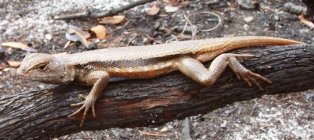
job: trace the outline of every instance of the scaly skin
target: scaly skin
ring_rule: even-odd
[[[120,77],[125,78],[149,78],[165,74],[173,71],[178,70],[195,81],[203,85],[208,86],[214,84],[216,80],[228,65],[236,74],[240,78],[244,79],[250,86],[253,84],[261,88],[256,78],[271,84],[271,81],[258,74],[252,72],[241,65],[236,58],[250,58],[255,56],[247,54],[233,54],[224,52],[236,49],[253,46],[268,45],[281,45],[298,44],[302,42],[279,38],[256,36],[245,36],[241,37],[232,37],[198,40],[174,42],[166,44],[143,46],[112,48],[89,51],[80,53],[61,55],[54,55],[39,53],[30,54],[25,57],[17,72],[22,75],[30,79],[49,83],[64,84],[72,82],[83,85],[89,86],[93,86],[89,94],[84,99],[81,103],[72,104],[72,106],[82,106],[75,112],[68,116],[72,117],[84,111],[83,117],[80,126],[82,126],[90,108],[94,116],[96,116],[94,106],[96,101],[107,85],[110,78]],[[209,68],[205,68],[202,63],[213,60]]]

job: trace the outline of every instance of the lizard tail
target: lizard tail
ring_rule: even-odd
[[[293,40],[282,38],[273,37],[261,36],[247,36],[249,37],[241,38],[238,40],[236,45],[243,46],[252,46],[269,45],[284,45],[301,44],[305,44],[302,42]],[[243,41],[239,41],[242,40],[243,38]]]

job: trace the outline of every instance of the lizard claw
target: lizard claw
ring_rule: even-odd
[[[86,98],[86,96],[82,94],[79,94],[79,98],[82,100],[85,100]]]
[[[73,106],[81,106],[78,110],[67,116],[69,117],[73,117],[77,115],[82,111],[84,110],[83,117],[80,124],[80,126],[81,128],[86,118],[88,112],[90,108],[92,108],[92,112],[94,117],[96,117],[95,108],[95,101],[92,96],[88,96],[85,98],[85,96],[82,98],[81,94],[80,96],[83,100],[84,98],[86,99],[83,101],[78,103],[72,104],[70,105]]]
[[[239,77],[241,77],[247,82],[249,86],[252,86],[252,84],[256,86],[260,89],[262,90],[263,89],[260,84],[255,80],[258,79],[259,79],[268,83],[272,83],[271,81],[264,77],[260,75],[249,70],[247,70],[247,71],[239,73],[236,74],[241,76]]]

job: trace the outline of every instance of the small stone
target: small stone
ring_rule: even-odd
[[[226,128],[227,126],[227,121],[225,121],[221,124],[220,125],[221,128]]]
[[[272,16],[275,21],[280,21],[280,16],[277,14],[275,14]]]
[[[151,40],[146,37],[144,37],[142,42],[144,43],[142,44],[148,44]]]
[[[3,71],[6,72],[10,71],[10,68],[4,68]]]
[[[295,4],[290,2],[286,2],[288,3],[285,3],[283,7],[284,7],[284,11],[294,14],[299,15],[303,13],[306,13],[307,9],[306,8]]]
[[[260,7],[259,2],[258,0],[238,0],[238,4],[240,7],[241,8],[247,10],[252,10],[256,9],[256,10]]]
[[[46,34],[45,37],[49,42],[52,38],[52,35],[50,34]]]
[[[167,127],[163,127],[160,131],[161,132],[165,132],[169,130]]]
[[[14,36],[14,29],[13,28],[9,28],[3,33],[6,35],[10,36]]]
[[[37,86],[41,89],[44,89],[45,87],[45,85],[44,84],[40,84]]]
[[[249,17],[245,17],[244,20],[244,21],[248,23],[254,20],[254,17],[252,16],[247,16]]]
[[[167,129],[171,129],[175,128],[171,125],[166,126],[169,128]]]
[[[158,29],[160,27],[161,23],[160,22],[156,22],[154,25],[154,29]]]
[[[249,26],[248,24],[244,24],[243,27],[244,30],[248,30]]]
[[[175,12],[180,9],[177,7],[172,6],[168,5],[169,6],[165,6],[165,11],[168,13]]]
[[[220,3],[222,1],[218,0],[210,0],[206,2],[206,4],[211,5],[216,5]]]

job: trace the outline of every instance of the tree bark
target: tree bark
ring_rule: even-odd
[[[70,119],[66,117],[77,109],[68,105],[79,102],[78,94],[82,93],[87,94],[91,88],[74,85],[58,86],[54,88],[37,91],[33,91],[26,93],[17,93],[0,98],[0,139],[15,139],[36,138],[47,139],[51,137],[77,132],[83,130],[97,130],[115,127],[137,127],[142,126],[159,125],[177,119],[182,119],[188,116],[196,115],[202,113],[206,113],[231,103],[260,97],[265,94],[283,94],[288,92],[301,91],[308,89],[313,88],[314,74],[314,46],[308,45],[295,45],[291,46],[283,46],[259,47],[232,51],[235,53],[249,53],[257,55],[257,58],[243,60],[242,64],[249,69],[266,77],[271,80],[273,84],[261,83],[265,90],[260,90],[254,87],[250,87],[242,80],[238,80],[231,70],[227,69],[212,87],[205,87],[191,80],[179,72],[176,72],[159,77],[150,79],[145,79],[122,81],[114,83],[110,83],[96,104],[96,111],[97,117],[92,117],[91,112],[82,127],[79,127],[80,116],[76,119]]]

